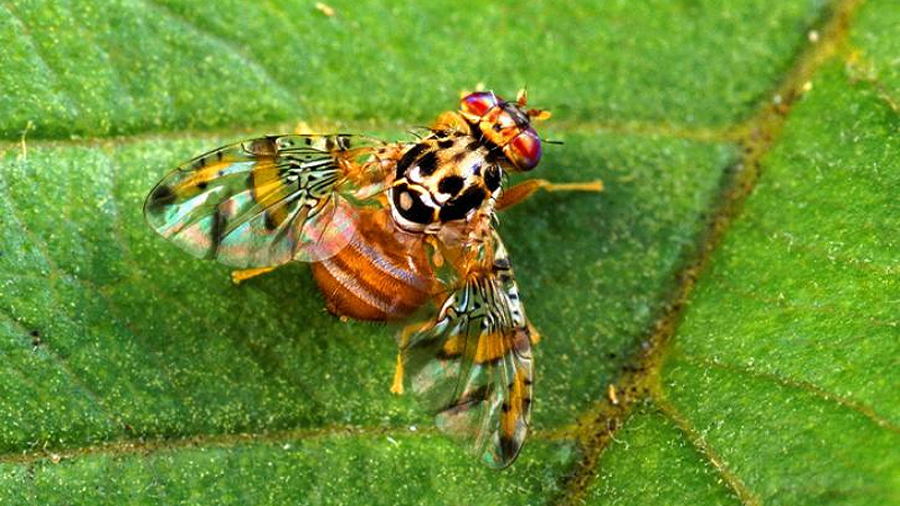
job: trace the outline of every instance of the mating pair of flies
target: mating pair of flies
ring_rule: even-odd
[[[156,232],[194,256],[216,260],[237,268],[232,277],[237,283],[291,261],[308,262],[330,312],[338,316],[371,321],[405,321],[398,338],[400,348],[392,392],[401,393],[408,387],[434,416],[438,429],[458,439],[489,466],[501,468],[513,462],[524,443],[530,420],[534,375],[531,348],[540,337],[525,315],[507,252],[496,230],[497,212],[521,201],[540,189],[601,191],[602,183],[554,184],[535,178],[504,189],[505,173],[529,171],[538,165],[542,155],[541,141],[532,124],[551,116],[548,112],[526,108],[527,97],[522,90],[514,103],[506,101],[489,91],[463,94],[458,111],[443,112],[425,136],[413,141],[388,143],[353,135],[271,135],[226,146],[197,157],[168,174],[150,193],[143,208],[147,221]]]

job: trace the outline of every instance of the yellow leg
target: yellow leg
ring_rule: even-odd
[[[397,355],[397,359],[394,378],[390,390],[392,393],[400,395],[404,393],[403,379],[404,377],[404,368],[402,355],[409,343],[409,338],[412,334],[421,330],[431,324],[430,322],[416,323],[407,325],[400,330],[399,343],[400,350]]]
[[[394,378],[392,384],[390,392],[401,396],[404,392],[403,380],[404,372],[402,357],[402,352],[398,352],[397,356],[397,360]]]
[[[602,180],[596,180],[588,182],[570,183],[555,183],[542,179],[531,179],[522,182],[504,191],[496,205],[497,210],[502,210],[513,206],[525,200],[541,189],[551,192],[560,191],[579,191],[602,192],[604,187]]]
[[[234,284],[238,285],[242,282],[252,278],[269,272],[277,268],[278,267],[264,267],[262,268],[255,268],[251,269],[241,270],[232,271],[231,277]]]
[[[533,325],[528,320],[527,324],[529,332],[531,345],[533,346],[538,344],[541,339],[541,335]]]

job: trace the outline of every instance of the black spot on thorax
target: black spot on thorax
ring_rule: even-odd
[[[437,168],[438,160],[436,153],[433,150],[425,153],[416,161],[416,165],[419,167],[419,171],[422,176],[428,176],[434,173]]]
[[[484,175],[484,179],[485,185],[492,194],[495,191],[499,188],[501,181],[501,175],[499,167],[495,164],[492,164],[487,170]]]
[[[450,175],[441,179],[438,185],[438,192],[454,196],[464,187],[464,179],[457,175]]]
[[[454,146],[455,144],[455,140],[450,138],[444,138],[446,139],[442,139],[437,142],[438,147],[442,149],[448,149]]]
[[[422,224],[428,224],[432,222],[434,218],[434,209],[425,204],[419,192],[406,184],[402,183],[393,188],[393,205],[404,218],[412,222]],[[403,200],[407,201],[405,206]]]
[[[424,143],[420,143],[407,150],[406,152],[401,158],[397,165],[396,176],[399,179],[405,176],[408,170],[413,163],[429,146]]]
[[[468,213],[480,206],[486,197],[484,189],[479,186],[471,186],[458,196],[447,202],[441,209],[439,213],[440,220],[444,222],[465,218]]]

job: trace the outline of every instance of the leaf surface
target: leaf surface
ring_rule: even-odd
[[[517,3],[425,2],[413,6],[335,1],[331,17],[307,4],[122,0],[103,7],[81,2],[0,2],[0,318],[0,504],[631,504],[889,504],[900,496],[898,374],[898,144],[896,43],[884,34],[899,18],[888,2],[753,1]],[[605,180],[604,194],[544,193],[502,214],[500,226],[529,316],[544,336],[536,351],[537,377],[532,434],[515,466],[500,474],[483,467],[441,436],[410,398],[388,393],[397,348],[389,328],[331,318],[305,265],[293,264],[235,288],[226,267],[190,258],[155,235],[141,217],[142,200],[162,175],[193,155],[242,138],[291,131],[299,120],[326,131],[356,131],[396,140],[455,104],[457,93],[481,83],[508,97],[527,83],[532,103],[555,113],[540,132],[564,145],[548,145],[536,175],[557,181]]]

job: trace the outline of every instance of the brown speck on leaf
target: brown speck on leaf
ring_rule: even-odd
[[[619,405],[619,401],[616,388],[614,384],[610,383],[607,390],[607,396],[609,400],[613,405],[617,406]]]

